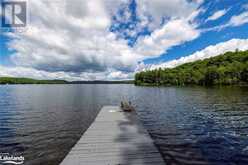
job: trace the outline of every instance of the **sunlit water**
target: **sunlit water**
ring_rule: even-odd
[[[242,87],[209,88],[199,87],[136,87],[133,85],[17,85],[15,86],[0,86],[0,153],[9,153],[17,155],[23,155],[25,158],[25,164],[32,165],[40,164],[49,165],[55,165],[59,163],[89,126],[102,106],[105,105],[118,105],[122,99],[133,101],[132,102],[136,107],[140,118],[145,126],[148,130],[162,154],[167,164],[206,164],[227,165],[229,164],[248,165],[248,87]]]

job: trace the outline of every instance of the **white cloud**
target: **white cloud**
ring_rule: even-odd
[[[58,79],[75,80],[79,80],[79,78],[77,77],[70,76],[69,73],[61,72],[49,72],[38,70],[32,68],[18,67],[11,67],[1,66],[0,64],[0,76],[3,77],[25,77],[39,79]]]
[[[141,69],[140,69],[136,71],[147,70],[152,70],[160,68],[172,68],[180,65],[186,63],[193,62],[197,60],[200,60],[216,56],[224,53],[230,51],[236,51],[236,49],[241,50],[241,51],[248,50],[248,39],[234,39],[214,45],[209,46],[206,48],[200,51],[198,51],[191,55],[179,58],[179,59],[159,64],[149,65],[151,66],[147,65],[146,67],[142,66]],[[140,64],[143,65],[145,64]]]
[[[218,30],[222,30],[223,28],[230,27],[235,27],[243,25],[248,23],[248,11],[242,13],[241,14],[232,16],[228,22],[226,24],[217,26],[215,27],[203,30],[201,31],[207,31]]]
[[[199,32],[198,30],[194,29],[193,25],[186,21],[181,19],[176,19],[178,20],[172,20],[170,21],[161,28],[154,31],[150,36],[146,36],[138,40],[138,43],[135,48],[137,52],[146,56],[156,56],[160,55],[167,50],[173,46],[182,44],[183,43],[194,39],[198,37],[200,33]]]
[[[232,17],[227,25],[228,26],[238,26],[242,25],[246,23],[248,23],[248,11],[246,12],[244,12],[239,15],[235,16]]]
[[[84,72],[80,73],[66,72],[49,72],[32,68],[22,67],[13,66],[11,67],[1,66],[0,64],[0,77],[26,77],[36,79],[45,80],[49,80],[58,79],[70,81],[76,81],[85,80],[83,81],[90,80],[128,80],[133,78],[133,73],[126,73],[124,72],[111,70],[103,72]]]
[[[200,5],[206,0],[192,0],[195,2]]]
[[[147,26],[153,30],[151,36],[140,37],[134,47],[128,46],[127,41],[116,37],[116,34],[109,31],[112,21],[113,16],[122,5],[128,2],[128,0],[62,0],[39,0],[29,0],[30,23],[26,31],[22,33],[6,33],[12,40],[8,43],[8,47],[16,52],[11,56],[11,60],[16,67],[2,69],[1,75],[9,74],[10,75],[21,77],[54,78],[77,79],[110,79],[129,78],[136,67],[138,62],[151,57],[158,56],[165,52],[172,47],[192,40],[198,37],[200,33],[196,28],[193,20],[198,14],[198,8],[203,0],[186,1],[188,0],[156,0],[152,1],[146,0],[137,0],[138,10],[137,14],[142,20],[140,28]],[[160,21],[166,17],[165,23],[161,26]],[[127,20],[129,16],[127,12],[126,16]],[[154,18],[149,21],[149,17]]]
[[[32,16],[31,23],[26,32],[18,34],[16,33],[7,34],[14,39],[9,43],[9,47],[17,51],[17,53],[12,56],[12,60],[16,65],[26,67],[34,67],[32,68],[48,71],[71,71],[75,72],[94,71],[104,71],[109,68],[114,68],[129,69],[134,68],[137,60],[140,59],[140,55],[138,55],[130,49],[125,40],[117,40],[114,33],[108,31],[111,21],[111,15],[109,12],[113,9],[109,9],[106,7],[110,0],[106,0],[107,3],[102,3],[105,1],[98,0],[85,1],[83,4],[82,1],[76,0],[71,1],[67,0],[63,6],[53,2],[45,3],[45,1],[30,1],[30,12]]]
[[[227,13],[228,10],[224,9],[225,10],[220,10],[214,13],[213,12],[213,16],[212,14],[210,17],[208,17],[206,21],[211,21],[216,20],[223,16]]]
[[[172,0],[174,1],[168,0],[139,0],[137,1],[138,7],[137,13],[141,19],[142,18],[145,23],[143,24],[149,24],[152,30],[153,29],[157,27],[161,24],[161,18],[166,18],[166,19],[170,18],[175,19],[181,18],[185,18],[185,19],[194,12],[198,7],[202,3],[198,1],[194,1],[190,2],[185,0]],[[153,21],[147,21],[151,16],[152,20]]]
[[[126,73],[119,71],[114,71],[116,72],[112,72],[107,75],[107,79],[112,80],[120,80],[118,79],[126,80],[133,79],[134,73]]]
[[[81,72],[83,73],[66,72],[62,71],[58,72],[51,72],[24,67],[16,66],[10,67],[0,66],[0,76],[23,77],[28,77],[38,79],[64,79],[69,81],[84,80],[125,80],[132,79],[135,73],[132,72],[124,72],[116,70],[107,70],[103,72]],[[201,51],[198,51],[191,55],[183,57],[179,59],[159,64],[149,65],[145,65],[144,63],[140,63],[136,68],[135,72],[138,72],[144,70],[151,70],[161,68],[172,68],[180,65],[186,63],[204,59],[216,56],[229,51],[236,51],[236,49],[243,51],[248,49],[248,39],[233,39],[228,41],[214,45],[209,46]]]

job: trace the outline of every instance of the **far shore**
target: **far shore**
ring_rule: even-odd
[[[21,85],[28,84],[134,84],[134,80],[130,80],[114,81],[94,80],[96,81],[75,81],[57,80],[41,80],[26,78],[7,77],[6,77],[0,77],[0,85],[14,85],[23,84]]]

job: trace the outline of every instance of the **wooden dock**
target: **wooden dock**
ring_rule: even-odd
[[[155,146],[150,136],[139,120],[135,112],[130,113],[121,111],[119,107],[115,106],[104,106],[99,113],[95,120],[92,124],[77,143],[72,149],[62,162],[61,165],[163,165],[165,164],[158,150]]]

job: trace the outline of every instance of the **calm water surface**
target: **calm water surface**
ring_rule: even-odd
[[[26,165],[57,165],[89,126],[100,109],[104,105],[118,105],[122,99],[126,99],[131,100],[135,106],[143,123],[152,136],[168,165],[179,164],[187,164],[192,165],[196,164],[231,165],[235,164],[240,165],[248,165],[248,87],[242,87],[209,88],[199,87],[165,87],[161,88],[151,87],[136,87],[132,85],[18,85],[16,86],[0,86],[0,153],[9,153],[24,156]]]

